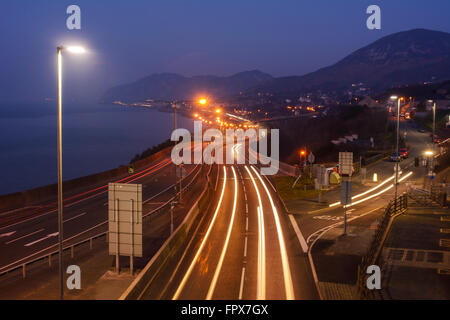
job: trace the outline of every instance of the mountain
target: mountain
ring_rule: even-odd
[[[396,33],[382,38],[354,52],[335,64],[305,75],[276,78],[248,90],[247,93],[252,94],[259,92],[281,93],[286,92],[303,92],[316,89],[327,90],[339,90],[347,88],[352,84],[361,82],[375,90],[382,90],[402,84],[415,83],[421,83],[432,80],[441,81],[450,79],[450,33],[420,29],[415,29],[408,31]]]
[[[273,79],[271,75],[256,70],[238,73],[228,77],[206,76],[185,77],[177,74],[169,73],[154,74],[139,80],[133,83],[122,85],[109,89],[102,98],[102,102],[110,102],[118,100],[125,102],[142,101],[147,99],[164,100],[190,100],[203,93],[211,96],[219,97],[236,94],[249,88]]]

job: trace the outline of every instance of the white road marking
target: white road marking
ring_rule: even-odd
[[[292,214],[289,214],[289,218],[296,234],[300,244],[304,253],[307,253],[308,251],[308,246],[298,226],[297,222]]]
[[[28,247],[40,242],[49,238],[58,236],[59,232],[54,232],[56,233],[48,234],[47,236],[37,240],[24,245],[24,246]]]
[[[245,267],[243,267],[242,270],[240,286],[239,295],[239,300],[242,300],[243,290],[245,275]]]
[[[14,243],[15,242],[22,239],[35,234],[41,232],[45,230],[44,228],[41,229],[26,235],[16,238],[5,243],[6,244]]]
[[[15,233],[17,232],[15,231],[10,232],[1,234],[0,233],[0,238],[4,237],[8,237],[14,234]]]
[[[277,192],[276,188],[274,187],[269,178],[265,175],[264,176],[271,186],[275,193],[276,192]]]
[[[69,221],[73,220],[79,217],[83,216],[87,214],[87,212],[84,212],[74,217],[64,220],[64,224],[65,223]]]
[[[244,258],[247,257],[247,245],[248,241],[247,240],[247,236],[245,237],[244,252]]]

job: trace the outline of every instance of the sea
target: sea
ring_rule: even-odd
[[[174,125],[174,115],[145,107],[132,107],[91,103],[72,103],[63,104],[63,167],[63,179],[67,180],[115,168],[121,165],[127,165],[135,155],[170,138]],[[54,100],[43,103],[0,103],[0,195],[21,191],[57,182],[57,108]],[[192,130],[194,120],[177,115],[178,127]]]

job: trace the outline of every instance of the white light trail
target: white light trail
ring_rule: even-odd
[[[387,183],[395,178],[395,175],[393,175],[378,185],[364,192],[359,194],[352,197],[352,200],[363,196],[378,189]],[[340,205],[340,203],[339,201],[329,205],[329,207],[332,207]],[[401,170],[399,174],[401,175]]]
[[[192,272],[194,266],[209,236],[221,206],[225,190],[227,178],[225,165],[223,166],[224,176],[224,180],[222,189],[220,197],[212,220],[203,239],[199,248],[182,280],[175,293],[172,300],[177,300],[179,297],[189,277]]]
[[[220,258],[218,263],[211,283],[205,300],[211,300],[213,294],[216,286],[217,282],[223,263],[229,242],[234,221],[237,203],[238,188],[237,183],[237,178],[235,168],[231,167],[233,172],[234,180],[234,200],[231,219],[229,225],[225,242],[221,253]]]
[[[292,278],[290,270],[287,252],[284,240],[284,235],[282,230],[280,221],[276,207],[274,203],[271,195],[268,188],[259,174],[256,169],[252,165],[252,169],[255,173],[259,179],[259,180],[263,186],[270,201],[271,205],[276,226],[279,243],[282,263],[286,298],[288,300],[293,300],[295,299],[294,295],[294,291],[292,282]]]
[[[352,203],[345,206],[347,208],[352,206],[366,201],[378,196],[394,187],[394,184],[391,184],[390,186],[384,189],[377,193],[365,198]],[[400,182],[404,180],[413,174],[414,173],[410,172],[404,176],[400,179],[398,181]]]
[[[259,205],[257,209],[258,215],[258,230],[259,228],[258,237],[258,249],[257,286],[257,300],[265,300],[266,291],[265,274],[265,237],[264,218],[262,206],[262,202],[259,190],[252,174],[246,165],[245,167],[251,179],[257,194]]]

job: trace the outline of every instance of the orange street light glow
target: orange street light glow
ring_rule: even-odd
[[[219,114],[221,113],[221,109],[219,108],[218,108],[214,111]]]
[[[199,100],[199,103],[203,105],[205,105],[207,101],[207,100],[203,98]]]

